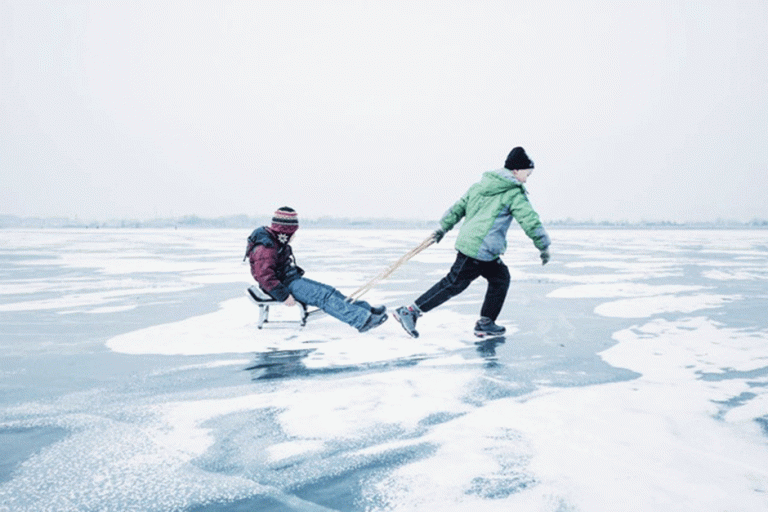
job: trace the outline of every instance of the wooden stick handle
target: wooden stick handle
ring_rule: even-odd
[[[372,288],[381,281],[389,276],[398,268],[413,257],[434,243],[433,235],[432,234],[419,245],[407,253],[384,270],[378,275],[350,295],[347,300],[351,301],[357,299]]]
[[[381,281],[389,276],[398,268],[413,257],[427,248],[432,245],[435,241],[431,233],[430,236],[417,246],[388,267],[375,277],[347,297],[347,301],[351,302],[357,299],[366,293]],[[312,316],[323,311],[319,309],[314,309],[308,312],[308,316]]]

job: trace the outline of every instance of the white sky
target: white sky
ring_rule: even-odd
[[[768,1],[634,1],[303,1],[64,1],[0,0],[0,214],[77,217],[83,219],[147,218],[186,215],[270,214],[277,206],[292,205],[305,219],[325,216],[436,219],[485,171],[500,167],[512,146],[523,145],[537,165],[529,184],[533,205],[544,219],[697,221],[768,218]]]

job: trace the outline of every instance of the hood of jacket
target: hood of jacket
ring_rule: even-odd
[[[257,245],[263,245],[269,248],[275,247],[279,242],[276,238],[266,227],[262,226],[263,227],[256,228],[249,236],[247,240],[247,245],[245,255],[243,261],[249,258],[250,254]]]
[[[489,171],[484,173],[478,185],[478,192],[484,196],[493,196],[504,193],[514,188],[519,187],[526,193],[524,185],[516,179],[512,172],[505,168],[497,170]]]

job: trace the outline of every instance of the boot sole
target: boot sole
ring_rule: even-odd
[[[479,338],[494,337],[500,337],[505,335],[505,331],[500,332],[496,333],[493,333],[481,331],[474,331],[474,335]]]

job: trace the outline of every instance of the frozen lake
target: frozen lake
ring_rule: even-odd
[[[484,280],[419,320],[420,339],[410,339],[393,319],[365,335],[329,317],[314,318],[303,330],[290,323],[256,327],[258,310],[243,294],[252,279],[242,257],[249,230],[0,230],[0,511],[468,511],[634,512],[685,511],[766,512],[768,499],[768,230],[552,230],[552,261],[543,268],[530,241],[513,226],[506,261],[513,279],[499,322],[507,327],[507,337],[478,344],[472,332],[484,291]],[[350,293],[423,240],[429,231],[301,230],[293,247],[308,276]],[[409,303],[447,272],[454,258],[454,231],[440,244],[427,249],[366,295],[366,300],[392,308]],[[271,320],[298,319],[297,309],[274,307]]]

